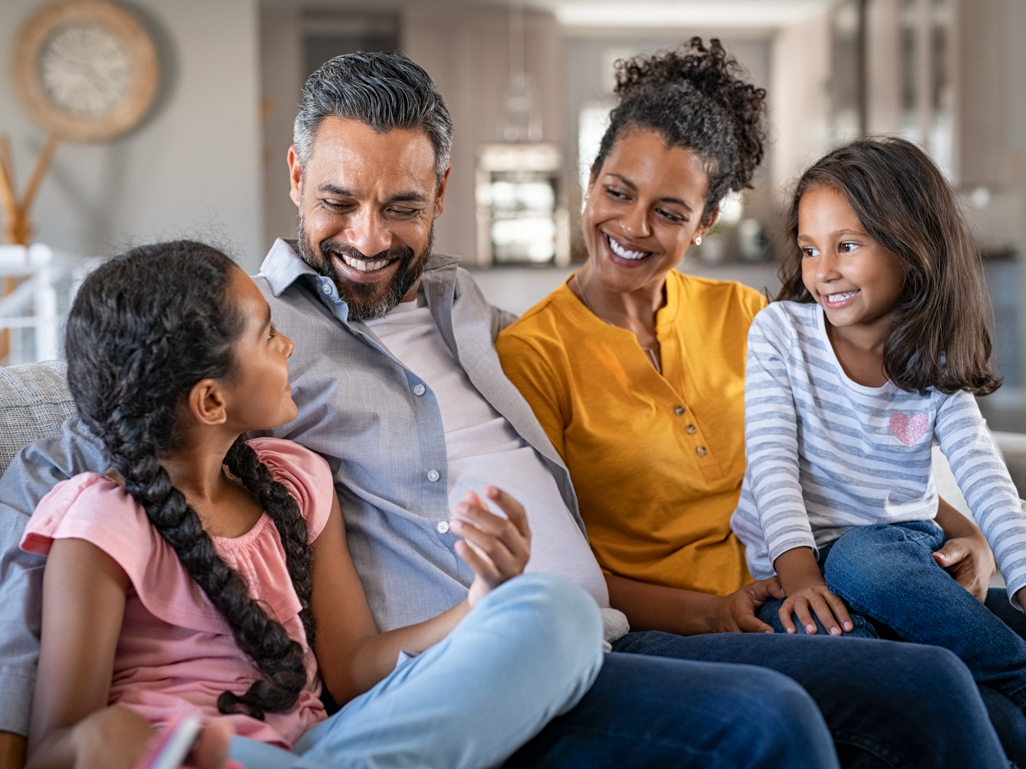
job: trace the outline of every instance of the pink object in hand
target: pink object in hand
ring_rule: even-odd
[[[923,411],[913,415],[911,419],[902,413],[892,414],[889,421],[890,430],[894,436],[907,446],[911,447],[921,439],[929,427],[929,415]]]

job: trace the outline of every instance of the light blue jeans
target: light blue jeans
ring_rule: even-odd
[[[291,752],[241,737],[232,739],[230,755],[249,769],[326,769],[424,767],[471,769],[498,766],[555,717],[573,708],[588,690],[602,667],[602,623],[595,601],[579,587],[553,575],[531,574],[511,579],[483,598],[445,639],[418,656],[406,661],[369,691],[347,703],[338,713],[307,731]]]

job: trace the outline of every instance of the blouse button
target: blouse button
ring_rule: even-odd
[[[331,294],[331,290],[332,290],[330,285],[328,282],[324,282],[323,284],[322,282],[322,292],[327,295]]]
[[[450,528],[449,522],[445,521],[441,521],[436,524],[436,529],[440,534],[444,534],[448,532]]]
[[[427,479],[432,482],[437,482],[440,478],[440,474],[438,470],[432,469],[427,472]],[[703,451],[704,454],[704,448]]]
[[[685,429],[688,434],[694,434],[696,431],[696,427],[692,424],[688,424]]]
[[[683,406],[679,405],[674,408],[674,413],[679,416],[684,414],[685,413],[685,409]]]
[[[425,385],[417,383],[413,388],[413,393],[417,396],[422,396],[426,391]]]
[[[699,456],[704,456],[707,454],[707,450],[705,446],[701,446],[697,447],[696,452]]]

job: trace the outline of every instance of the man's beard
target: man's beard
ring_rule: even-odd
[[[426,246],[420,254],[415,254],[412,248],[406,245],[394,245],[388,249],[371,256],[365,255],[350,245],[329,239],[320,242],[318,250],[308,239],[301,214],[298,229],[298,244],[301,258],[319,274],[331,279],[338,291],[340,297],[348,306],[348,320],[353,322],[371,320],[382,317],[399,304],[413,285],[419,280],[432,250],[434,226],[432,222]],[[331,257],[335,254],[341,261],[342,255],[368,262],[384,260],[390,263],[398,259],[398,268],[387,285],[350,281],[343,276]]]

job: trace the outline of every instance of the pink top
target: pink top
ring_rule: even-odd
[[[284,550],[273,522],[265,513],[250,531],[237,538],[212,537],[214,546],[224,561],[246,579],[251,593],[305,650],[308,683],[294,708],[287,712],[267,713],[265,722],[243,715],[221,716],[216,708],[217,697],[226,690],[242,695],[259,676],[259,670],[238,647],[225,620],[185,570],[173,550],[149,522],[144,511],[122,487],[103,475],[85,472],[57,485],[43,498],[29,522],[20,546],[27,551],[46,555],[55,539],[80,538],[100,548],[122,567],[131,581],[115,658],[109,702],[128,706],[159,727],[182,711],[198,712],[205,718],[227,720],[237,734],[288,748],[311,726],[325,718],[315,657],[308,647],[299,612],[301,607],[287,570]],[[322,530],[330,513],[333,488],[330,470],[323,458],[292,442],[260,437],[249,442],[260,458],[297,501],[313,542]]]

